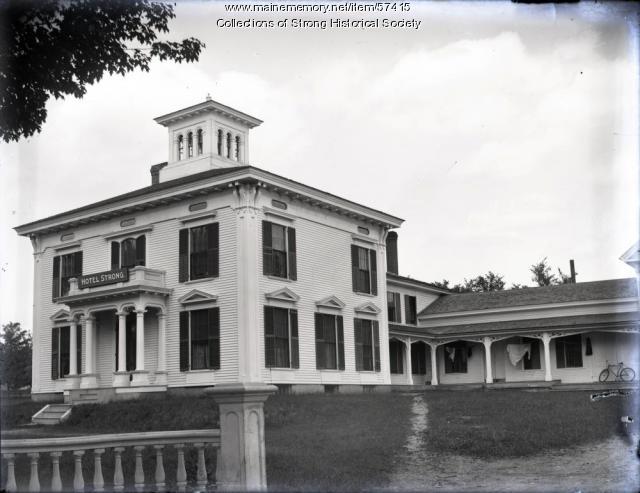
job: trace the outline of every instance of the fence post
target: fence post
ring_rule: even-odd
[[[265,451],[264,417],[263,404],[270,395],[277,391],[277,387],[260,383],[236,383],[219,385],[211,390],[214,400],[218,403],[221,439],[220,450],[217,461],[216,481],[220,490],[267,490]]]

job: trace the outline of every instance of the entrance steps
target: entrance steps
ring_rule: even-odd
[[[66,420],[70,416],[72,405],[70,404],[49,404],[35,414],[32,418],[32,423],[47,425],[56,425]]]

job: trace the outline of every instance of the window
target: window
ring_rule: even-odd
[[[68,294],[70,288],[69,279],[76,278],[82,274],[82,251],[72,253],[53,257],[53,283],[52,296],[54,299]]]
[[[235,160],[238,161],[240,160],[240,145],[241,141],[240,140],[240,136],[236,136],[235,139]]]
[[[201,129],[197,130],[197,154],[199,155],[203,154],[203,131],[204,130]]]
[[[52,341],[51,378],[54,380],[68,375],[70,371],[70,332],[71,328],[68,325],[63,327],[54,327],[52,330]],[[81,374],[81,351],[82,343],[81,338],[82,336],[81,325],[76,326],[77,334],[77,345],[76,349],[77,355],[77,373]]]
[[[315,313],[316,364],[317,369],[334,369],[345,370],[344,357],[343,317],[338,315]]]
[[[422,375],[426,375],[426,344],[420,342],[416,342],[411,345],[412,369],[412,374]]]
[[[378,321],[355,318],[354,321],[356,366],[356,371],[380,371],[380,358]]]
[[[466,342],[462,341],[448,344],[444,346],[445,373],[467,373],[467,366],[468,348]]]
[[[283,226],[263,220],[263,274],[294,280],[297,280],[296,249],[296,237],[294,228]]]
[[[212,223],[203,226],[181,229],[179,233],[179,282],[212,277],[217,277],[219,274],[219,223]]]
[[[582,339],[580,334],[578,334],[555,339],[556,357],[556,364],[557,368],[578,368],[583,366],[582,359]]]
[[[353,291],[361,293],[365,293],[377,295],[377,284],[376,251],[353,245],[351,246],[352,266],[352,275]]]
[[[297,310],[265,306],[264,311],[265,347],[265,366],[268,368],[299,368],[298,329],[298,325]]]
[[[220,323],[219,308],[213,308],[180,312],[180,371],[215,369],[220,369]]]
[[[217,133],[218,138],[217,141],[217,154],[222,157],[223,149],[223,142],[224,136],[223,132],[220,128]]]
[[[390,372],[393,374],[404,374],[404,344],[400,341],[394,339],[389,341],[390,363]]]
[[[393,292],[387,292],[388,312],[388,318],[389,322],[394,322],[401,323],[401,317],[400,294]]]
[[[404,295],[405,311],[405,324],[417,325],[417,316],[416,297],[414,296]]]
[[[184,159],[184,139],[182,135],[179,135],[178,140],[177,158],[180,160]]]
[[[232,138],[231,133],[227,133],[226,138],[226,157],[230,159],[231,159],[232,155]]]
[[[523,337],[520,341],[524,344],[531,344],[531,351],[528,353],[526,353],[523,359],[523,370],[534,370],[541,369],[540,352],[540,340],[532,338],[527,338]]]
[[[193,138],[193,132],[189,132],[187,138],[187,155],[189,158],[193,157],[193,150],[194,148],[193,143],[194,145]]]
[[[146,249],[146,239],[144,234],[136,238],[127,238],[118,242],[114,240],[111,244],[111,269],[128,268],[145,265]]]

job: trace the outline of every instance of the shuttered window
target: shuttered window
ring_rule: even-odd
[[[179,282],[184,282],[191,280],[213,277],[218,277],[219,273],[219,223],[212,223],[202,226],[182,229],[179,233]]]
[[[267,306],[264,306],[264,313],[265,357],[265,366],[268,368],[299,368],[299,352],[298,329],[298,321],[297,310]]]
[[[567,336],[555,339],[556,355],[556,364],[557,368],[578,368],[583,366],[582,357],[582,338],[580,334]]]
[[[378,321],[373,320],[354,318],[354,334],[356,358],[356,371],[380,371],[380,350]]]
[[[317,369],[335,369],[344,370],[344,345],[343,316],[337,315],[315,313],[316,364]]]
[[[394,339],[389,342],[390,364],[390,374],[404,374],[404,344],[400,341]]]
[[[405,310],[405,324],[417,325],[417,312],[416,297],[414,296],[406,295],[404,296]]]
[[[296,238],[295,229],[266,221],[263,221],[262,226],[263,256],[263,274],[277,277],[286,278],[293,280],[297,280]]]
[[[402,323],[401,314],[400,293],[391,292],[387,292],[388,314],[388,318],[389,322]]]
[[[78,277],[82,275],[82,251],[72,253],[53,257],[53,264],[52,298],[55,299],[62,296],[66,296],[69,292],[70,286],[69,279]]]
[[[365,293],[377,295],[377,270],[376,251],[367,249],[356,245],[351,246],[352,283],[354,292]]]
[[[130,237],[120,241],[115,241],[111,242],[111,269],[130,268],[137,266],[145,266],[146,262],[146,238],[144,234],[135,238]]]
[[[58,327],[52,327],[51,373],[51,378],[54,380],[59,378],[63,378],[69,374],[70,370],[70,355],[72,350],[76,351],[77,365],[77,373],[81,374],[81,356],[82,338],[81,327],[79,324],[75,329],[77,332],[77,345],[74,349],[70,347],[70,330],[75,330],[68,326]]]
[[[180,312],[180,371],[212,369],[220,369],[220,322],[219,307],[207,309]]]

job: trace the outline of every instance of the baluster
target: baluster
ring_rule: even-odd
[[[186,491],[187,480],[184,458],[184,444],[176,444],[175,447],[177,450],[177,471],[176,476],[177,484],[178,491],[182,492]]]
[[[52,460],[52,468],[51,491],[56,492],[62,491],[62,486],[60,474],[59,463],[60,458],[62,454],[61,452],[50,452],[50,456]]]
[[[112,450],[114,450],[115,459],[114,468],[113,491],[124,491],[124,477],[122,467],[121,455],[125,448],[123,447],[116,447]]]
[[[99,492],[104,491],[104,482],[102,470],[101,456],[105,451],[105,449],[94,449],[94,471],[93,486],[94,490]]]
[[[38,469],[38,465],[39,453],[29,453],[30,454],[26,454],[31,458],[30,477],[28,491],[33,492],[40,492],[40,487]]]
[[[146,446],[134,446],[135,454],[135,474],[134,478],[136,491],[143,491],[145,484],[145,479],[143,467],[142,462],[142,452]]]
[[[6,454],[2,454],[7,461],[7,481],[4,489],[8,492],[17,492],[17,487],[15,477],[15,454],[10,453]]]
[[[163,445],[155,445],[154,447],[156,451],[156,466],[155,475],[156,487],[156,491],[161,492],[165,491],[165,474],[163,462]]]
[[[72,452],[75,457],[75,461],[74,478],[73,485],[74,491],[79,492],[84,491],[84,481],[82,467],[82,457],[84,454],[84,450],[77,450]]]
[[[198,487],[202,489],[206,489],[207,481],[207,474],[204,453],[204,443],[195,443],[194,445],[197,449],[197,453],[198,457],[197,462],[197,483]]]

